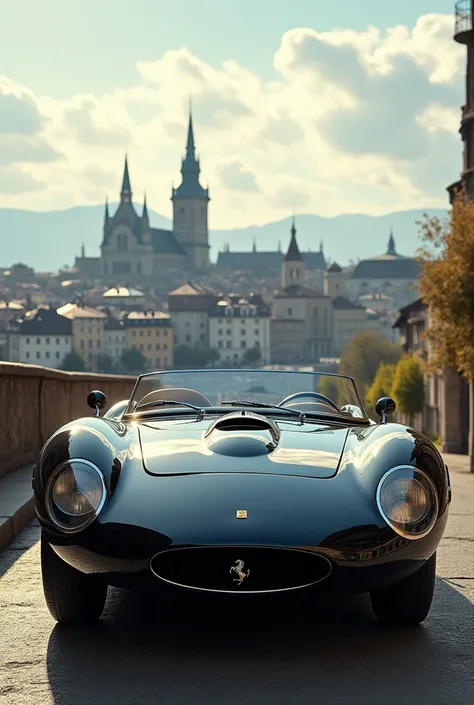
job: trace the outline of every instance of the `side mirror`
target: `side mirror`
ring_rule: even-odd
[[[376,412],[381,418],[381,423],[387,423],[387,417],[391,415],[395,412],[396,408],[396,403],[392,398],[388,397],[383,397],[377,401],[375,408]]]
[[[100,416],[100,410],[105,409],[107,405],[107,401],[106,397],[104,393],[98,390],[94,390],[89,393],[87,397],[87,403],[89,407],[95,410],[95,416]]]

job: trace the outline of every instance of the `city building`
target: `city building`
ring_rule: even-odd
[[[103,297],[104,305],[115,307],[123,307],[130,308],[142,304],[145,298],[144,294],[142,291],[128,287],[122,286],[115,286],[104,292]]]
[[[193,123],[191,113],[189,117],[186,151],[181,164],[181,184],[176,188],[172,187],[173,229],[169,230],[151,227],[145,195],[140,215],[134,207],[129,165],[126,157],[118,207],[111,215],[107,201],[105,206],[101,255],[98,259],[100,276],[108,281],[116,279],[141,280],[156,277],[165,269],[185,271],[205,271],[209,264],[208,219],[209,190],[200,185],[200,162],[196,155]],[[83,249],[80,257],[76,257],[75,268],[86,277],[96,273],[94,258],[86,258]]]
[[[76,303],[68,303],[58,309],[57,313],[62,316],[71,321],[72,339],[72,344],[73,350],[83,358],[87,368],[93,370],[97,369],[99,357],[104,354],[105,350],[104,339],[104,328],[107,315],[101,311]]]
[[[10,323],[8,334],[8,355],[10,361],[40,365],[55,368],[61,367],[65,357],[72,349],[72,332],[71,321],[60,315],[52,308],[37,308],[29,311]]]
[[[216,303],[216,295],[204,286],[191,282],[187,283],[169,292],[168,297],[168,309],[172,319],[174,347],[184,346],[191,347],[209,347],[209,311]]]
[[[351,276],[346,283],[349,296],[352,300],[356,300],[363,296],[373,294],[380,294],[392,298],[396,309],[416,299],[419,295],[419,278],[421,267],[417,259],[401,255],[397,252],[393,234],[391,232],[386,253],[378,256],[362,260],[357,264]]]
[[[126,335],[126,348],[137,348],[147,360],[147,365],[150,370],[173,368],[173,333],[170,314],[160,311],[131,311],[124,319]]]
[[[239,365],[254,361],[259,364],[267,364],[270,360],[270,308],[259,294],[250,294],[249,296],[223,295],[209,312],[209,341],[210,347],[218,351],[221,362],[226,362],[232,365]],[[252,361],[250,350],[260,351]]]
[[[114,366],[120,365],[122,355],[127,346],[127,339],[125,325],[123,319],[119,319],[114,316],[108,311],[106,311],[107,317],[104,323],[104,333],[105,339],[104,344],[105,354],[112,362]]]
[[[288,250],[281,264],[281,287],[274,297],[271,323],[272,363],[286,363],[315,361],[331,355],[332,331],[332,303],[331,298],[318,289],[309,287],[304,284],[306,264],[299,250],[296,237],[296,227],[293,219]]]
[[[231,271],[243,271],[248,272],[257,277],[265,276],[270,277],[280,274],[284,256],[279,243],[278,250],[272,251],[263,251],[258,250],[255,241],[252,251],[231,251],[229,244],[223,251],[218,253],[216,264],[217,269]],[[326,267],[326,261],[321,241],[319,251],[307,251],[301,253],[307,271],[322,275]]]

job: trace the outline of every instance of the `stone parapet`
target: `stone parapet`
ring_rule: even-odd
[[[93,414],[86,401],[88,393],[93,389],[99,389],[106,394],[109,406],[121,400],[129,397],[136,378],[127,376],[68,372],[45,368],[40,366],[0,362],[0,413],[1,417],[0,442],[0,477],[16,469],[36,460],[37,454],[48,437],[68,421]]]

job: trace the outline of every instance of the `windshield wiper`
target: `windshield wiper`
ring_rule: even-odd
[[[142,405],[143,406],[138,405],[134,411],[134,413],[139,413],[139,411],[143,409],[156,407],[163,406],[179,406],[189,408],[195,411],[200,419],[204,418],[206,412],[205,408],[200,407],[183,401],[173,400],[163,400],[159,400],[151,401]]]
[[[285,412],[298,418],[302,424],[307,416],[304,412],[298,410],[264,402],[253,400],[232,400],[230,401],[221,401],[221,405],[238,406],[244,406],[266,408],[277,409]]]

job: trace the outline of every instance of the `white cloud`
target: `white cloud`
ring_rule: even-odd
[[[293,204],[306,211],[328,216],[346,212],[381,213],[397,209],[446,205],[445,185],[456,178],[461,166],[461,143],[457,133],[463,94],[464,50],[452,40],[452,16],[430,14],[420,17],[414,27],[397,26],[383,32],[374,26],[359,32],[346,27],[328,32],[299,27],[286,32],[273,58],[278,78],[268,83],[232,60],[213,67],[183,48],[168,52],[153,61],[136,61],[137,85],[98,95],[76,95],[67,100],[55,100],[0,76],[0,95],[8,108],[0,122],[11,130],[14,110],[18,110],[18,134],[0,134],[0,161],[27,163],[31,178],[48,186],[40,192],[29,192],[28,207],[41,209],[102,201],[106,194],[115,199],[120,187],[124,153],[128,149],[133,190],[138,201],[146,189],[150,205],[169,217],[171,180],[177,181],[185,143],[188,102],[192,94],[197,149],[200,154],[203,186],[208,182],[212,192],[211,215],[213,228],[263,223],[286,215]],[[1,205],[13,207],[26,204],[20,192],[1,195]]]

